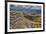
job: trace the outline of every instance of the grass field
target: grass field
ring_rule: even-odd
[[[36,16],[26,15],[22,13],[10,12],[10,29],[17,29],[30,28],[40,28],[41,26],[41,16]]]
[[[36,16],[33,20],[33,22],[36,22],[34,23],[32,23],[32,28],[40,28],[41,26],[41,17],[39,15],[38,17]]]

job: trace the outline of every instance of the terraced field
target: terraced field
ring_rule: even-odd
[[[23,13],[11,12],[10,13],[10,29],[17,29],[30,28],[40,28],[41,26],[41,20],[40,16],[37,16],[33,17],[35,16],[26,15]]]

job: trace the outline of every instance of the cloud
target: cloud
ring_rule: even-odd
[[[42,7],[37,6],[33,6],[32,9],[34,8],[35,9],[40,9]]]
[[[37,10],[41,10],[41,7],[40,6],[36,6],[24,5],[13,5],[11,8],[14,10],[15,9],[19,11],[26,11]]]

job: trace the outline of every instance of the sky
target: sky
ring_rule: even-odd
[[[27,5],[15,5],[11,4],[10,6],[10,10],[21,12],[25,12],[34,13],[41,13],[41,6],[37,6]]]

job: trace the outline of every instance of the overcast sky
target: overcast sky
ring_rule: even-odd
[[[28,8],[33,9],[40,10],[41,8],[41,6],[36,6],[24,5],[11,5],[11,7],[16,7],[17,8],[18,7],[28,9]]]
[[[36,6],[24,5],[12,5],[14,4],[10,5],[10,10],[14,10],[24,12],[36,12],[34,13],[39,12],[39,14],[41,10],[41,6]]]

